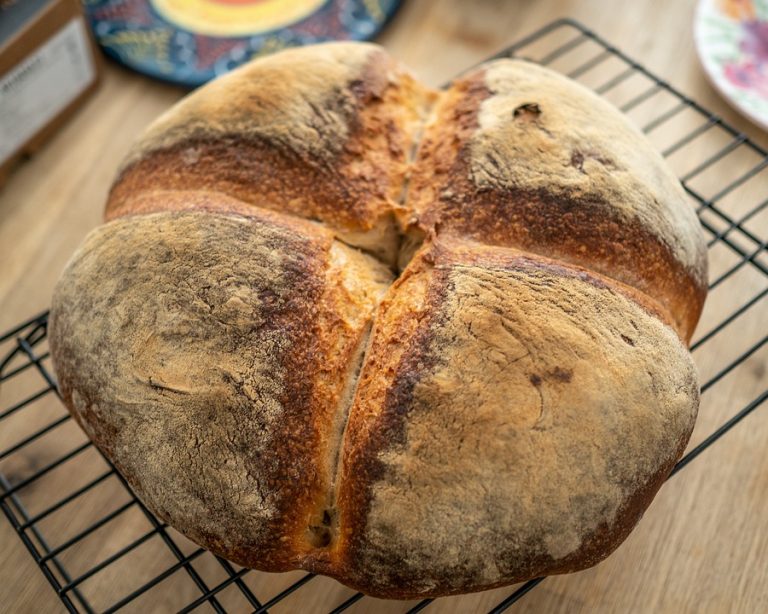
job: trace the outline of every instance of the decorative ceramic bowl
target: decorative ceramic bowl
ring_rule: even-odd
[[[700,0],[695,17],[694,34],[698,54],[708,76],[715,87],[731,105],[761,127],[768,130],[768,0]]]
[[[194,87],[230,70],[255,56],[276,51],[288,47],[334,40],[367,40],[375,36],[396,11],[402,0],[82,0],[97,40],[107,55],[135,70],[159,79]]]

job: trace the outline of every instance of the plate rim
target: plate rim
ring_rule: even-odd
[[[695,11],[693,32],[694,44],[699,61],[703,68],[708,81],[729,106],[762,129],[768,132],[768,112],[764,117],[757,113],[749,106],[733,97],[728,88],[721,83],[722,76],[713,66],[707,51],[708,44],[704,42],[703,27],[702,23],[705,10],[710,7],[716,12],[722,12],[716,6],[716,0],[699,0]]]

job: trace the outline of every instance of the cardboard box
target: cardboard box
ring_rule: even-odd
[[[100,70],[98,56],[78,0],[0,0],[0,187],[11,169],[19,159],[36,151],[64,122],[96,87]]]

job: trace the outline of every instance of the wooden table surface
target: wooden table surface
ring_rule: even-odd
[[[596,568],[547,580],[513,607],[520,612],[768,612],[768,454],[768,412],[762,407],[665,486],[633,534],[619,550]],[[20,165],[0,195],[0,332],[48,307],[52,288],[66,260],[89,230],[99,224],[104,198],[115,170],[136,134],[184,93],[180,89],[155,82],[108,63],[101,88],[65,128],[31,160]],[[573,16],[696,100],[721,115],[763,145],[767,135],[732,112],[708,85],[696,59],[692,36],[693,0],[631,2],[546,0],[408,0],[379,41],[430,83],[435,85],[555,18]],[[5,520],[0,521],[0,612],[63,612],[61,604]],[[765,346],[705,396],[692,444],[698,443],[736,410],[765,389],[767,354]],[[766,333],[765,300],[731,332],[715,338],[706,352],[695,356],[703,378],[715,372],[727,357]],[[765,278],[745,270],[726,290],[711,295],[699,333],[705,332],[737,304],[765,287]],[[352,593],[329,580],[322,580],[278,611],[316,611],[308,605],[327,608]],[[431,607],[438,612],[483,612],[509,592],[505,590],[440,601]],[[143,611],[169,611],[196,597],[195,588],[170,585],[139,604]],[[95,578],[88,586],[98,606],[100,593],[130,580],[132,575],[153,567],[152,554],[130,567]],[[351,612],[396,612],[395,604],[364,599]],[[279,576],[267,576],[252,583],[269,596],[288,582]],[[102,536],[90,554],[98,559],[113,551],[113,531]],[[76,503],[79,524],[104,511],[96,504]],[[768,196],[766,175],[742,199]],[[72,516],[51,520],[50,531],[65,531]],[[65,476],[49,487],[65,494],[72,489]],[[708,179],[713,186],[726,182],[728,166]],[[713,271],[722,271],[729,261],[713,252]],[[81,436],[74,431],[46,445],[66,447],[59,439]],[[0,407],[5,405],[13,390],[0,390]],[[123,534],[131,532],[130,518],[115,530]],[[22,454],[18,458],[33,465],[36,459]],[[768,220],[761,220],[763,237]],[[0,427],[0,445],[6,440]]]

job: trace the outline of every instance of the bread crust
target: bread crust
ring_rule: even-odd
[[[191,95],[151,126],[129,155],[111,191],[104,224],[89,235],[56,284],[50,319],[50,345],[62,398],[79,423],[154,513],[201,545],[239,564],[268,571],[302,569],[325,574],[373,596],[406,599],[476,591],[593,565],[617,547],[636,523],[687,444],[699,403],[695,371],[686,348],[704,301],[706,272],[702,233],[680,187],[661,159],[616,110],[562,77],[520,61],[499,61],[470,72],[438,96],[374,45],[343,43],[286,51],[248,65]]]
[[[540,66],[518,60],[499,60],[459,78],[440,99],[421,144],[409,190],[412,214],[402,222],[423,233],[449,230],[489,244],[513,247],[588,268],[637,288],[662,303],[671,314],[682,337],[688,342],[698,321],[706,294],[707,266],[702,229],[678,181],[640,132],[610,105],[585,88]]]
[[[331,232],[307,222],[253,211],[251,216],[183,211],[143,215],[114,221],[94,231],[67,267],[55,291],[50,324],[50,343],[62,398],[89,436],[113,462],[141,499],[158,515],[198,543],[241,564],[274,571],[291,569],[313,545],[310,528],[331,483],[331,459],[338,444],[332,437],[346,380],[346,366],[356,351],[378,299],[391,280],[391,273],[380,263],[335,241]]]
[[[596,564],[620,544],[639,519],[683,449],[693,427],[699,402],[696,375],[689,353],[652,304],[642,306],[631,299],[637,291],[591,272],[513,250],[444,242],[417,256],[410,278],[420,277],[418,292],[402,284],[383,304],[348,425],[339,507],[342,534],[329,566],[320,569],[374,595],[408,599],[482,590],[542,575],[575,571]]]
[[[149,190],[200,190],[217,192],[260,207],[289,212],[307,219],[322,221],[349,243],[365,248],[392,265],[395,261],[399,242],[394,220],[415,135],[437,93],[419,84],[410,73],[374,45],[355,43],[320,45],[311,56],[301,49],[289,50],[242,67],[190,95],[155,122],[131,150],[111,190],[105,214],[108,220],[133,212],[137,196]]]

